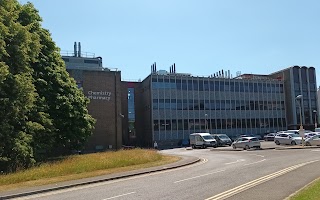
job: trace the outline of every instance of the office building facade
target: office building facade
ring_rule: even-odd
[[[173,65],[169,72],[162,70],[157,71],[153,69],[150,75],[141,83],[143,94],[143,104],[145,107],[143,116],[145,116],[144,123],[145,133],[149,133],[149,137],[145,137],[146,142],[150,147],[154,141],[157,141],[158,145],[163,148],[175,146],[183,139],[188,139],[190,133],[199,132],[223,133],[235,138],[242,134],[262,135],[266,133],[289,129],[296,129],[299,124],[299,111],[297,102],[294,97],[299,93],[306,95],[303,99],[303,123],[305,127],[311,128],[312,122],[311,116],[313,110],[317,110],[316,103],[316,91],[313,89],[315,81],[315,71],[313,67],[309,68],[295,66],[269,75],[243,74],[231,79],[230,73],[224,73],[222,71],[213,76],[205,77],[197,77],[190,74],[176,73]],[[304,81],[306,76],[308,81],[306,85],[299,81],[299,91],[296,87],[295,81],[296,71],[299,71],[299,80]]]

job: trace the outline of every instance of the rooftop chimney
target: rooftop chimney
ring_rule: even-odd
[[[78,57],[81,57],[81,45],[79,41],[78,44]]]
[[[74,57],[77,57],[77,44],[78,43],[74,42]]]

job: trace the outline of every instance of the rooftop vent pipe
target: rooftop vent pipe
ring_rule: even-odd
[[[79,41],[78,44],[78,57],[81,57],[81,45]]]
[[[78,43],[74,42],[74,57],[77,57],[77,44]]]

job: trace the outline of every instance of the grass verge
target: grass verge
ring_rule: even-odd
[[[178,161],[181,158],[159,154],[156,150],[136,149],[130,150],[123,150],[112,152],[107,152],[91,154],[69,156],[59,161],[41,164],[42,165],[27,170],[5,175],[0,175],[0,191],[4,191],[27,187],[43,185],[72,180],[97,176],[127,171],[144,168],[152,167],[166,164]]]
[[[300,191],[289,199],[292,200],[319,200],[320,198],[320,179],[318,179],[312,183],[308,186]]]

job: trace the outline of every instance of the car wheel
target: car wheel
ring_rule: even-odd
[[[250,149],[250,148],[247,144],[244,148],[244,150],[246,150]]]
[[[236,146],[234,145],[231,146],[233,147],[231,148],[236,149]]]
[[[296,145],[296,143],[297,142],[293,141],[292,140],[291,145]]]
[[[306,142],[306,146],[311,146],[311,143],[310,142]]]
[[[203,149],[206,149],[206,145],[204,143],[202,146]]]
[[[195,149],[196,149],[196,147],[193,143],[192,148]]]
[[[219,146],[216,144],[212,147],[217,148]]]
[[[275,141],[276,145],[280,145],[280,142],[277,140]]]

